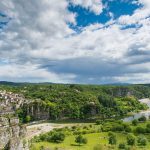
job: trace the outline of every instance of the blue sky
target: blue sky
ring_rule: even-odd
[[[0,68],[2,71],[0,73],[0,80],[4,80],[18,82],[48,82],[71,83],[97,84],[114,83],[118,82],[127,83],[148,83],[150,78],[150,43],[150,31],[149,27],[150,23],[150,0],[76,0],[41,0],[37,1],[31,0],[27,2],[23,1],[5,0],[6,1],[0,1]]]
[[[77,25],[75,26],[82,27],[88,26],[88,25],[96,23],[100,23],[104,24],[109,21],[113,18],[114,19],[118,19],[120,16],[125,15],[132,15],[136,9],[140,8],[142,6],[140,5],[135,4],[130,0],[119,0],[121,1],[115,0],[104,0],[103,3],[104,6],[103,11],[100,15],[99,13],[98,15],[93,12],[89,11],[89,9],[83,8],[84,7],[78,5],[76,6],[70,4],[68,8],[71,12],[77,13],[76,22],[77,20]],[[113,17],[111,15],[112,13]]]

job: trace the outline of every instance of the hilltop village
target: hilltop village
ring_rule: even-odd
[[[0,91],[0,114],[10,114],[14,113],[14,111],[20,107],[20,106],[24,104],[22,103],[25,103],[25,97],[24,99],[23,95],[17,94],[11,92],[7,92],[5,89],[4,91]]]

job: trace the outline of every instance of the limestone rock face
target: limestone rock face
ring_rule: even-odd
[[[49,108],[48,107],[44,107],[44,105],[42,105],[42,104],[35,101],[29,104],[24,104],[23,106],[24,110],[24,114],[29,115],[35,120],[46,120],[51,119],[50,112]]]
[[[11,150],[29,150],[28,145],[28,143],[26,139],[25,138],[26,127],[24,126],[20,126],[19,123],[19,119],[15,117],[10,118],[2,116],[0,118],[0,150],[6,149]]]
[[[14,93],[4,91],[0,91],[0,150],[29,150],[27,141],[25,138],[26,131],[26,127],[22,125],[20,125],[18,117],[15,117],[15,110],[21,106],[24,101],[24,98],[17,94],[12,94]]]

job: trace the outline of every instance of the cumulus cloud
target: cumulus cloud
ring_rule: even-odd
[[[20,82],[24,81],[25,82],[44,82],[51,81],[59,83],[68,83],[73,82],[73,81],[76,76],[73,74],[66,74],[64,75],[63,73],[57,74],[53,72],[47,71],[46,69],[40,68],[39,69],[38,65],[35,65],[28,63],[24,65],[13,64],[11,65],[6,64],[2,66],[1,64],[0,67],[0,71],[1,69],[0,75],[0,79],[3,80],[13,81]]]
[[[143,21],[147,18],[149,18],[150,14],[150,1],[148,0],[139,0],[135,2],[139,5],[141,5],[141,7],[139,9],[135,10],[134,14],[132,15],[124,15],[120,17],[118,22],[122,24],[128,25],[131,24],[142,24]]]
[[[2,70],[0,73],[0,80],[31,81],[40,81],[63,82],[97,83],[120,82],[148,82],[148,75],[150,75],[150,70],[149,65],[150,59],[150,43],[149,45],[150,37],[150,18],[148,17],[150,13],[150,4],[148,0],[140,0],[136,3],[143,5],[131,15],[125,15],[113,21],[113,19],[105,24],[96,23],[82,28],[80,33],[77,33],[69,27],[69,23],[76,25],[76,14],[71,12],[67,9],[70,2],[75,5],[78,5],[91,11],[98,15],[103,11],[104,7],[101,0],[87,0],[83,1],[77,0],[73,0],[69,1],[65,0],[31,0],[27,2],[18,0],[7,0],[3,1],[0,1],[0,10],[11,18],[8,25],[0,33],[0,69]],[[132,28],[128,27],[131,24],[140,26]]]
[[[102,13],[102,11],[104,7],[102,3],[102,0],[71,0],[71,3],[75,4],[73,5],[78,5],[84,8],[89,9],[92,13],[93,11],[96,15],[100,15],[98,14]]]

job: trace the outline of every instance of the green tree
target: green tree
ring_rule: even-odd
[[[149,123],[145,126],[148,128],[150,128],[150,123]]]
[[[145,116],[141,116],[138,120],[142,122],[145,122],[147,120]]]
[[[87,139],[81,135],[79,135],[75,138],[75,142],[79,144],[79,145],[82,144],[87,144]]]
[[[96,122],[96,126],[97,125],[103,124],[103,121],[101,120],[96,120],[95,124]]]
[[[126,148],[125,143],[120,143],[118,147],[120,149],[125,149]]]
[[[28,114],[25,118],[25,122],[27,122],[27,123],[31,121],[31,118]]]
[[[127,139],[127,144],[130,145],[135,145],[135,136],[132,134],[128,134]]]
[[[64,141],[65,139],[65,134],[61,132],[53,132],[51,136],[50,141],[57,143],[60,143]]]
[[[135,132],[139,134],[144,134],[146,131],[147,130],[143,127],[138,126],[137,128],[136,126]]]
[[[140,135],[137,140],[138,144],[142,146],[146,146],[147,145],[147,141],[146,137],[145,137],[142,135]]]
[[[138,120],[136,119],[135,118],[132,122],[132,125],[136,126],[138,124]]]
[[[110,132],[109,134],[108,132],[108,136],[109,144],[114,145],[118,142],[117,141],[116,137],[114,133]]]

